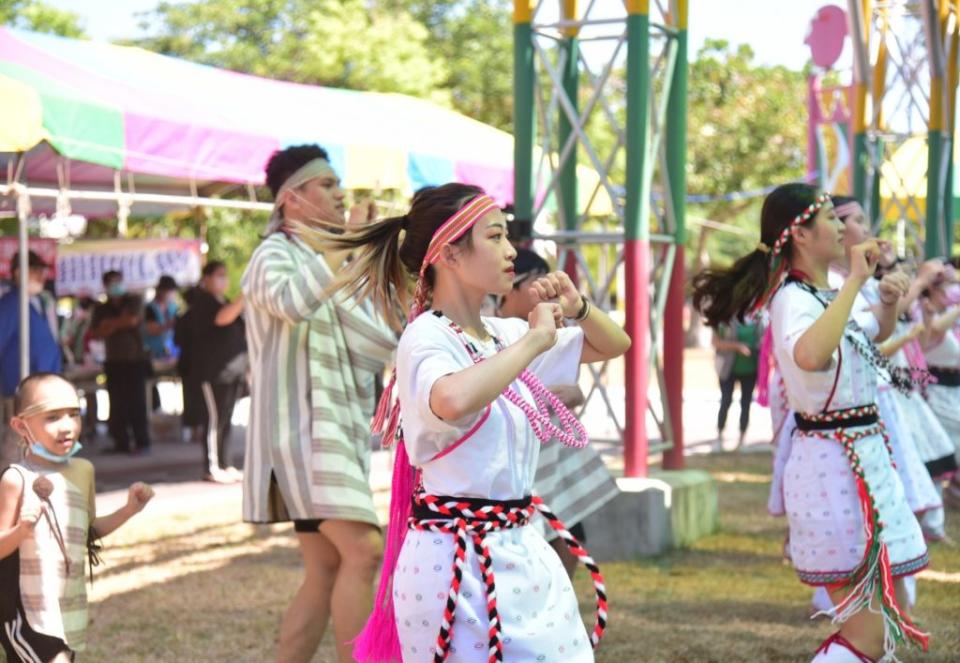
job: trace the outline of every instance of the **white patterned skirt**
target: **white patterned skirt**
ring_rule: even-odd
[[[504,660],[513,663],[555,662],[588,663],[594,660],[593,649],[579,612],[577,598],[557,555],[533,525],[526,525],[518,528],[488,533],[485,538],[493,561],[498,607],[503,629]],[[451,584],[455,546],[454,535],[412,530],[406,533],[393,580],[395,615],[404,663],[432,663],[445,605]],[[485,586],[473,546],[468,549],[460,595],[457,603],[449,661],[453,663],[486,663],[488,659],[488,623]]]
[[[830,431],[804,432],[797,430],[793,437],[791,452],[784,471],[784,497],[790,531],[790,555],[801,582],[813,585],[826,585],[849,580],[865,556],[867,545],[867,529],[854,475],[842,444],[830,436]],[[894,577],[916,573],[928,564],[927,549],[918,523],[905,498],[903,486],[891,461],[890,454],[881,435],[875,432],[852,443],[864,473],[864,479],[883,525],[879,539],[887,549]],[[855,434],[871,427],[849,428],[846,433]]]
[[[898,405],[905,427],[913,432],[918,454],[923,462],[928,465],[945,458],[952,457],[955,451],[954,444],[939,418],[933,411],[928,403],[919,393],[912,391],[906,395],[894,390],[892,394]]]
[[[795,427],[793,423],[793,410],[788,410],[787,414],[779,416],[782,422],[778,430],[775,426],[774,431],[779,430],[779,436],[773,440],[775,446],[772,467],[772,479],[767,508],[769,513],[774,516],[782,516],[786,513],[785,509],[783,489],[784,483],[784,471],[792,449],[793,431]],[[770,411],[773,411],[772,402]]]
[[[928,395],[927,402],[945,430],[953,446],[951,451],[956,454],[960,446],[960,387],[945,386],[932,384],[927,387]]]
[[[888,434],[895,467],[903,485],[905,495],[912,511],[916,514],[921,514],[929,510],[943,508],[942,500],[926,467],[918,452],[916,439],[918,431],[907,420],[894,393],[898,393],[895,389],[881,386],[877,396],[877,405]]]

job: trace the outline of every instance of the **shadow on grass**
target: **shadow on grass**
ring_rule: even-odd
[[[106,600],[91,605],[90,645],[83,660],[117,663],[149,661],[179,663],[195,661],[272,661],[280,618],[303,578],[298,555],[295,549],[276,544],[254,554],[240,555],[213,569],[186,574],[158,584],[145,584],[129,591],[115,593]],[[315,661],[335,660],[329,635]]]

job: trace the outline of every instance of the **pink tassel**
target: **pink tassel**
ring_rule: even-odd
[[[394,400],[393,396],[396,379],[395,371],[383,392],[377,406],[374,417],[371,423],[371,429],[373,434],[382,434],[384,431],[384,425],[388,415],[394,406]],[[383,447],[388,447],[392,441],[385,437],[381,443]]]
[[[402,441],[397,447],[392,483],[389,521],[387,530],[385,552],[379,585],[372,613],[364,628],[354,642],[353,657],[359,663],[389,663],[402,661],[402,653],[396,625],[392,589],[392,581],[399,556],[405,537],[411,512],[411,503],[416,481],[416,473],[410,462]]]
[[[772,342],[772,328],[768,325],[764,332],[761,342],[758,359],[757,394],[757,403],[764,407],[769,407],[769,378],[772,366],[773,359]]]
[[[927,370],[928,366],[921,346],[919,340],[914,339],[904,344],[903,349],[904,353],[910,367],[916,370]]]

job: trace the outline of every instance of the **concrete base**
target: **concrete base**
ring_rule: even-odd
[[[696,470],[652,472],[649,478],[618,478],[617,482],[621,492],[616,498],[584,521],[588,549],[597,561],[631,560],[637,557],[658,555],[672,549],[688,546],[700,538],[716,531],[718,526],[717,486],[708,473]]]

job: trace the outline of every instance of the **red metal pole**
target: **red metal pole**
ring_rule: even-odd
[[[645,477],[648,473],[648,455],[649,441],[646,428],[647,392],[649,377],[649,309],[650,305],[649,288],[649,242],[645,239],[627,239],[625,243],[626,307],[626,331],[632,339],[632,344],[625,357],[625,408],[626,420],[624,440],[625,477]]]
[[[684,244],[677,244],[664,315],[663,326],[664,349],[663,354],[663,367],[667,401],[674,446],[663,454],[663,468],[673,470],[684,469],[683,388],[684,342],[683,316],[685,300],[685,273]]]

